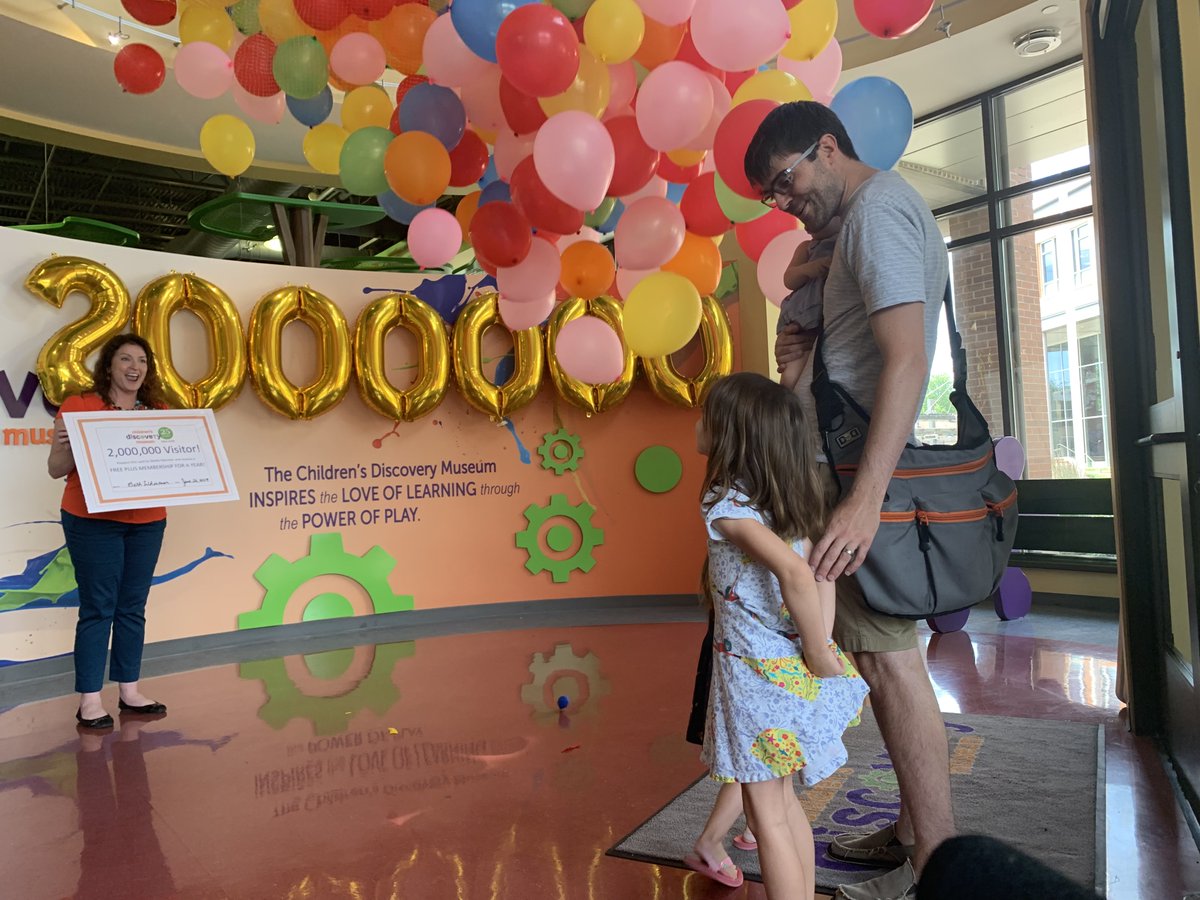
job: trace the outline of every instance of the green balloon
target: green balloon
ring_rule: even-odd
[[[343,145],[339,160],[340,177],[346,190],[357,195],[374,197],[389,190],[384,168],[385,157],[388,146],[395,136],[387,127],[365,127],[350,134]]]
[[[232,20],[241,33],[247,36],[253,35],[261,31],[261,26],[258,12],[259,0],[241,0],[229,8],[229,14]]]
[[[591,6],[594,0],[551,0],[552,5],[571,20],[576,20],[584,16]]]
[[[715,195],[722,212],[732,221],[736,223],[752,221],[768,213],[770,209],[759,200],[747,198],[735,193],[724,183],[719,174],[715,174],[714,181]]]
[[[273,63],[273,74],[277,83],[286,94],[297,99],[309,99],[320,94],[328,82],[328,57],[321,43],[313,36],[303,35],[288,39],[278,46]]]
[[[592,212],[585,215],[585,225],[595,228],[606,222],[616,205],[616,198],[609,197],[604,199],[598,207]]]

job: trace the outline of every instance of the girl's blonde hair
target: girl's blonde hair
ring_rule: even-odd
[[[707,467],[701,491],[702,502],[713,505],[734,489],[746,494],[751,505],[766,515],[773,531],[784,540],[819,539],[827,524],[828,494],[815,460],[815,435],[806,422],[798,396],[777,383],[755,373],[737,373],[721,379],[710,390],[703,404],[702,426],[709,443]]]

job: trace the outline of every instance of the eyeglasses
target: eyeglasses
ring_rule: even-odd
[[[761,199],[762,204],[773,208],[778,206],[777,197],[787,195],[791,188],[793,171],[799,163],[807,159],[818,146],[820,137],[800,155],[797,160],[777,174],[772,181],[770,186]]]

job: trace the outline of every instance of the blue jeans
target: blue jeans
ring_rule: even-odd
[[[76,516],[63,509],[62,522],[68,550],[74,566],[80,602],[74,649],[76,677],[75,690],[81,693],[99,692],[103,686],[105,658],[111,633],[112,642],[109,678],[121,684],[139,680],[145,629],[145,608],[165,529],[165,520],[135,524]]]

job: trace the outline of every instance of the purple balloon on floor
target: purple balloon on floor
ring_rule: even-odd
[[[970,607],[959,611],[938,616],[927,618],[926,623],[933,631],[939,634],[946,634],[959,631],[966,625],[970,612]]]
[[[1030,612],[1032,604],[1032,591],[1028,578],[1021,569],[1009,566],[1005,571],[1001,578],[999,587],[994,598],[994,606],[997,616],[1004,621],[1010,621],[1021,618]]]

